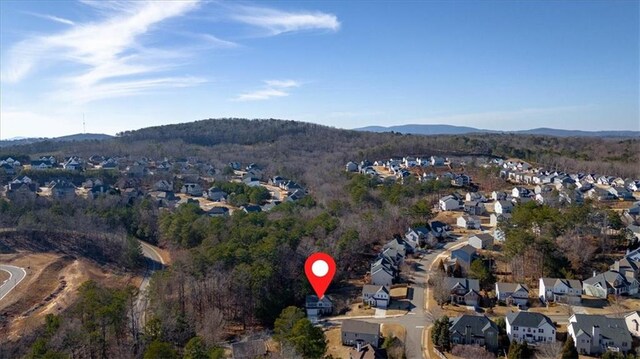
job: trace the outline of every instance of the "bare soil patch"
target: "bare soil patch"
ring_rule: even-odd
[[[13,340],[29,332],[42,325],[45,315],[60,313],[76,301],[78,290],[81,284],[88,280],[94,280],[103,286],[123,288],[129,285],[135,285],[134,277],[128,274],[120,273],[107,268],[103,268],[91,262],[51,253],[28,253],[23,252],[7,255],[0,255],[0,259],[3,263],[7,263],[25,268],[27,276],[5,299],[0,307],[0,338]]]

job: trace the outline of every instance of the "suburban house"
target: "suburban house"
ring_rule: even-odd
[[[465,201],[473,201],[486,202],[487,200],[485,197],[485,196],[478,192],[467,192],[465,196]]]
[[[632,295],[638,293],[638,281],[632,278],[630,282],[622,273],[610,270],[604,273],[596,274],[594,272],[594,276],[583,281],[583,286],[584,294],[599,298],[606,299],[608,295]]]
[[[479,290],[479,281],[474,279],[446,277],[444,281],[446,288],[450,288],[450,299],[451,303],[472,306],[477,306],[480,298]]]
[[[258,339],[241,342],[231,344],[232,358],[235,359],[253,359],[262,357],[266,357],[267,353],[267,349],[265,341],[262,339]]]
[[[459,174],[461,175],[456,175],[451,181],[452,186],[460,187],[467,186],[471,184],[471,177],[465,174]]]
[[[468,269],[472,261],[477,258],[476,249],[470,245],[466,245],[452,251],[450,257],[453,260],[457,261],[463,268]]]
[[[428,244],[432,246],[437,243],[436,237],[432,235],[430,230],[425,227],[410,227],[405,234],[404,239],[406,243],[407,243],[414,249],[422,244]]]
[[[514,187],[512,191],[512,197],[516,198],[531,197],[532,195],[531,191],[529,189],[522,187]]]
[[[640,312],[636,311],[635,311],[628,314],[624,317],[627,327],[632,336],[636,337],[640,337]]]
[[[372,307],[386,309],[389,304],[391,299],[390,294],[388,287],[375,285],[364,285],[362,292],[363,303],[367,304]]]
[[[262,209],[260,206],[256,205],[246,205],[241,207],[242,211],[248,214],[253,213],[257,213],[262,211]]]
[[[446,239],[449,235],[449,231],[451,231],[451,227],[447,224],[443,222],[439,221],[433,221],[429,223],[429,227],[431,228],[431,232],[434,236],[440,240],[442,240]]]
[[[458,216],[456,223],[457,226],[461,228],[470,229],[481,229],[481,222],[480,218],[476,216],[467,215],[463,215],[459,217]]]
[[[444,197],[439,200],[439,206],[440,210],[445,211],[452,211],[461,209],[462,207],[461,201],[457,198],[451,195],[449,195]]]
[[[173,183],[165,180],[160,180],[156,182],[155,181],[153,188],[157,191],[173,191]]]
[[[506,200],[508,196],[506,192],[498,191],[493,191],[491,194],[491,198],[495,201]]]
[[[219,188],[215,187],[210,187],[205,193],[206,196],[209,200],[217,202],[221,202],[226,201],[228,194]]]
[[[539,278],[539,290],[538,294],[540,299],[545,302],[558,302],[572,304],[577,304],[581,303],[582,285],[580,281],[576,280],[556,278]]]
[[[550,318],[540,313],[523,311],[506,314],[506,330],[510,341],[522,342],[526,342],[530,344],[545,343],[554,343],[556,340],[556,329]]]
[[[481,202],[476,200],[472,200],[474,201],[468,201],[464,202],[464,212],[465,212],[471,215],[481,215],[485,213],[485,208],[484,203]]]
[[[430,164],[433,166],[444,166],[445,162],[445,159],[441,157],[431,156],[430,159]]]
[[[187,194],[189,195],[198,197],[203,195],[203,187],[196,183],[186,183],[182,186],[181,191],[181,193]]]
[[[516,304],[517,305],[528,305],[529,297],[529,289],[526,285],[517,283],[511,283],[497,282],[495,285],[496,296],[498,301],[506,303],[508,305]]]
[[[56,180],[51,182],[48,186],[51,192],[52,197],[57,199],[70,198],[74,198],[76,195],[76,191],[75,193],[76,188],[71,182],[64,180]]]
[[[397,267],[393,262],[386,258],[379,258],[371,264],[371,284],[381,286],[391,286],[396,276],[397,271]]]
[[[500,221],[508,220],[511,219],[511,215],[510,213],[500,214],[499,214],[494,213],[490,214],[490,226],[496,227]]]
[[[359,344],[363,346],[369,344],[374,348],[378,348],[379,342],[381,337],[380,332],[380,324],[350,319],[348,320],[344,320],[342,324],[341,331],[342,345],[355,346]]]
[[[494,206],[494,211],[496,214],[500,214],[511,213],[513,209],[513,203],[509,201],[505,200],[497,200]]]
[[[346,165],[346,171],[349,172],[358,172],[358,165],[356,163],[352,162],[348,162]]]
[[[607,351],[613,351],[627,353],[632,347],[632,339],[624,318],[610,318],[603,315],[573,314],[569,319],[568,334],[573,338],[576,348],[581,355],[596,355],[601,354]]]
[[[215,206],[208,209],[205,213],[211,217],[224,217],[229,216],[230,212],[229,208],[220,206]]]
[[[319,299],[316,295],[307,295],[305,302],[305,307],[308,319],[313,323],[317,322],[319,317],[323,315],[330,315],[333,311],[333,305],[331,300],[326,295]]]
[[[487,233],[482,233],[471,236],[468,241],[469,245],[477,249],[491,249],[493,246],[494,241],[494,237],[491,234]]]
[[[242,181],[244,184],[250,187],[256,187],[260,185],[260,180],[258,177],[250,176],[245,176]]]
[[[498,347],[498,339],[499,329],[495,323],[485,316],[465,315],[451,319],[449,330],[450,334],[450,339],[452,344],[471,345],[477,345],[485,347],[490,351],[495,351]]]

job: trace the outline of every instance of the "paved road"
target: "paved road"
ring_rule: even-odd
[[[11,292],[26,276],[26,271],[22,268],[14,266],[8,265],[0,265],[0,270],[8,272],[10,276],[8,280],[0,285],[0,301]]]
[[[145,258],[146,268],[139,290],[139,294],[136,303],[136,309],[134,314],[135,318],[134,319],[137,323],[138,331],[142,331],[146,322],[146,311],[148,303],[147,293],[146,291],[152,275],[155,271],[163,269],[165,263],[155,247],[145,242],[140,241],[142,251]]]
[[[378,323],[397,324],[403,326],[406,330],[405,352],[408,359],[420,359],[424,358],[424,350],[427,343],[423,343],[424,329],[429,327],[432,323],[432,317],[427,308],[427,283],[429,273],[437,258],[446,257],[451,249],[466,244],[466,242],[457,241],[447,243],[443,249],[434,251],[421,257],[415,261],[411,272],[413,276],[412,293],[411,302],[413,307],[410,312],[405,315],[383,318],[376,318],[372,317],[359,319],[367,322]],[[336,324],[349,317],[342,317],[340,318],[330,318],[328,322]]]

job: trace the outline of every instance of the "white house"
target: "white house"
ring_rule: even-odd
[[[463,215],[459,217],[458,217],[456,222],[457,226],[461,228],[472,229],[481,229],[481,222],[480,218],[476,216]]]
[[[577,304],[581,303],[582,283],[578,280],[554,278],[540,278],[539,281],[539,293],[538,291],[539,298],[545,302],[559,302],[571,304]]]
[[[513,203],[509,201],[503,200],[498,200],[500,201],[496,201],[494,206],[494,210],[496,214],[500,214],[511,213],[513,208]]]
[[[494,237],[489,233],[480,233],[469,237],[468,244],[477,249],[491,249],[493,246],[494,241]]]
[[[579,353],[583,355],[597,355],[609,351],[613,351],[627,353],[632,347],[632,339],[624,318],[611,318],[601,315],[574,314],[569,319],[568,333],[572,338]]]
[[[449,195],[444,197],[439,200],[439,208],[443,211],[451,211],[458,210],[462,208],[462,204],[461,203],[458,199],[453,196]]]
[[[509,340],[521,343],[525,341],[530,344],[545,343],[554,343],[556,340],[556,329],[550,318],[542,314],[533,312],[520,311],[515,313],[510,313],[506,315],[506,329]]]
[[[364,303],[377,308],[386,309],[388,306],[391,298],[389,290],[386,286],[370,285],[364,285],[362,293]]]
[[[628,314],[624,317],[627,327],[632,336],[639,337],[640,337],[640,314],[637,310]]]

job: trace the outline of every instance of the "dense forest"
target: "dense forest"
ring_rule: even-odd
[[[163,158],[183,158],[187,156],[195,156],[223,166],[230,161],[242,161],[259,162],[274,172],[291,171],[295,173],[310,172],[311,176],[322,177],[324,173],[333,174],[348,160],[368,159],[372,160],[411,155],[475,155],[520,158],[552,169],[580,172],[594,172],[623,177],[640,177],[640,139],[592,138],[504,134],[441,135],[433,136],[405,135],[394,133],[376,133],[337,129],[315,124],[280,120],[210,119],[195,122],[154,127],[120,133],[117,138],[100,141],[68,142],[54,142],[50,141],[4,148],[0,148],[0,157],[48,154],[68,156],[72,154],[87,157],[94,155]]]

